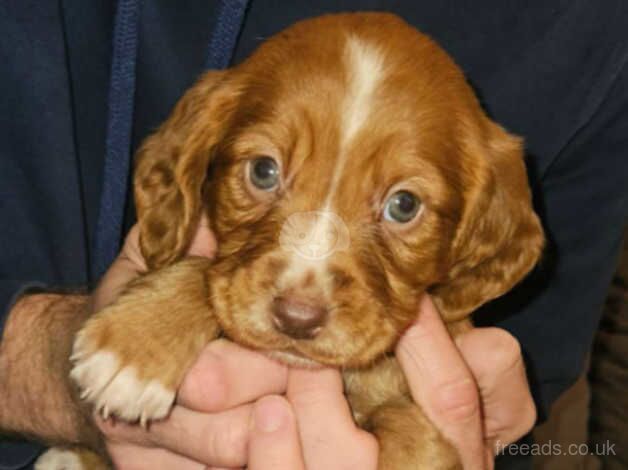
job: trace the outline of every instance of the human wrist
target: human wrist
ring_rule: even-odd
[[[42,293],[22,296],[13,306],[6,323],[0,348],[0,399],[4,403],[0,415],[0,432],[23,435],[50,443],[82,443],[99,446],[98,434],[89,414],[81,405],[68,378],[70,353],[74,336],[88,316],[88,295]]]

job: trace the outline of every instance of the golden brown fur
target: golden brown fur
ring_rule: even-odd
[[[440,47],[395,16],[386,14],[343,14],[302,21],[265,42],[246,62],[224,72],[208,72],[181,100],[170,117],[144,144],[136,157],[135,190],[143,254],[152,273],[134,283],[120,299],[93,318],[79,336],[75,350],[79,362],[99,351],[115,352],[122,366],[134,367],[140,380],[157,380],[174,391],[201,348],[221,331],[237,343],[263,351],[279,351],[278,358],[296,365],[326,364],[344,368],[347,395],[358,423],[378,436],[380,443],[380,469],[458,468],[458,456],[412,401],[396,360],[390,356],[397,339],[414,319],[421,294],[430,292],[454,335],[468,327],[468,315],[480,305],[508,291],[535,265],[543,244],[542,230],[531,205],[520,141],[487,118],[460,70]],[[320,219],[289,219],[295,214],[312,214],[331,208],[342,226],[331,226],[332,252],[321,262],[302,261],[281,239],[289,223],[318,224]],[[296,339],[279,332],[270,319],[274,298],[293,295],[323,304],[330,314],[325,325],[314,339]],[[394,187],[410,191],[422,199],[421,213],[403,226],[381,219],[381,206]],[[247,161],[266,154],[279,160],[284,179],[275,192],[260,192],[247,181]],[[182,261],[201,213],[207,214],[219,243],[213,262],[195,259]]]

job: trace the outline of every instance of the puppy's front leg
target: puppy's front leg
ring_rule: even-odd
[[[212,313],[209,299],[207,274],[210,262],[202,258],[190,258],[142,277],[131,283],[118,299],[92,317],[76,337],[71,359],[74,365],[70,375],[82,390],[82,397],[93,403],[105,417],[111,414],[128,421],[140,420],[143,425],[149,420],[164,418],[172,407],[176,392],[185,374],[204,346],[218,335],[219,327]]]
[[[446,470],[463,469],[456,450],[442,435],[428,419],[418,405],[405,398],[393,399],[377,408],[369,418],[367,426],[377,437],[380,447],[378,470]]]

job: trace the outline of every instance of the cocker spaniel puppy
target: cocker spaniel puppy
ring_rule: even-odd
[[[376,12],[325,16],[298,23],[264,42],[250,58],[229,70],[208,72],[182,98],[169,118],[138,152],[134,183],[142,251],[151,272],[131,284],[117,301],[92,317],[75,339],[72,378],[102,414],[142,423],[167,417],[185,373],[206,343],[221,335],[294,366],[314,367],[321,365],[342,367],[347,397],[358,425],[376,434],[380,445],[379,468],[394,470],[459,468],[458,455],[413,402],[392,351],[398,338],[416,316],[420,296],[429,292],[453,336],[469,327],[468,315],[479,306],[511,289],[535,265],[544,244],[541,226],[531,204],[521,142],[486,116],[459,68],[436,43],[395,16]],[[219,243],[215,259],[184,258],[202,213],[207,215]]]

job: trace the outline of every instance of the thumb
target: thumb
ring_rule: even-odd
[[[253,470],[304,470],[305,468],[301,454],[298,431],[295,416],[288,401],[280,396],[270,395],[259,400],[253,407],[252,426],[248,450],[249,454],[248,469]]]
[[[196,233],[190,245],[188,253],[189,255],[206,257],[212,259],[215,253],[217,244],[214,235],[209,225],[209,221],[206,215],[204,213],[200,218]]]
[[[147,270],[139,245],[139,227],[136,223],[130,230],[125,240],[122,250],[102,278],[98,286],[93,293],[91,297],[91,311],[95,312],[100,310],[109,304],[118,297],[123,288],[131,281]]]
[[[121,251],[101,280],[91,298],[91,310],[95,312],[103,308],[117,298],[126,285],[131,281],[147,271],[147,267],[140,248],[139,237],[139,227],[136,223],[128,233]],[[200,218],[196,232],[189,249],[188,254],[210,258],[214,255],[216,248],[216,240],[210,228],[208,218],[203,214]]]
[[[475,469],[486,468],[484,443],[478,389],[473,377],[447,330],[438,312],[428,295],[423,295],[418,318],[399,341],[396,351],[397,358],[405,375],[415,402],[420,406],[431,421],[458,450],[464,467]]]

